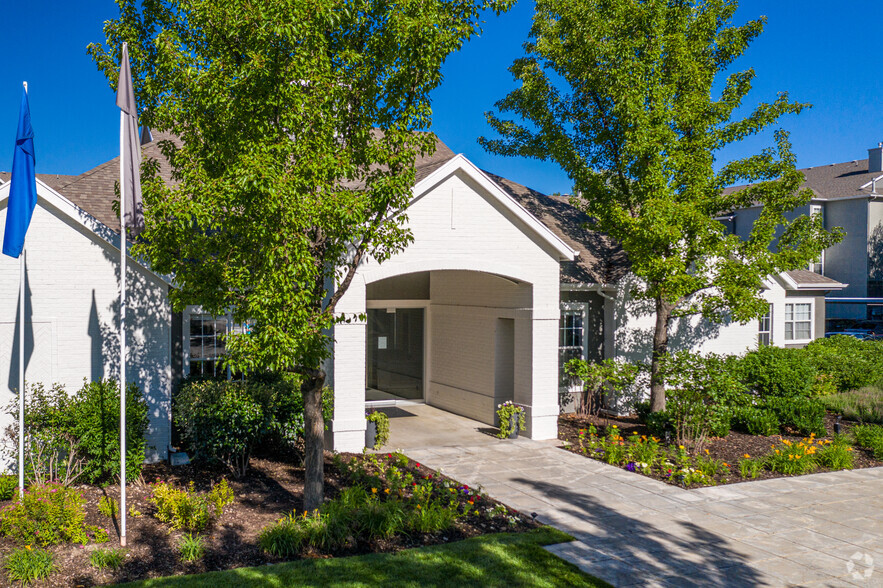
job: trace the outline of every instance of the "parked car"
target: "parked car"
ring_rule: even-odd
[[[878,334],[869,332],[862,330],[847,330],[843,331],[830,331],[825,333],[826,338],[834,336],[850,336],[862,340],[883,340],[883,334]]]

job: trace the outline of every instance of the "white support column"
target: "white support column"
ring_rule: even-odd
[[[334,413],[331,425],[332,450],[348,452],[361,452],[364,448],[366,424],[365,416],[366,332],[366,323],[360,320],[336,325],[334,329],[333,383],[334,399]],[[354,279],[346,293],[339,302],[337,310],[349,316],[366,313],[365,301],[366,287],[362,279]]]

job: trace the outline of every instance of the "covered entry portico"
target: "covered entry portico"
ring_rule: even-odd
[[[507,399],[526,406],[526,435],[540,440],[557,437],[558,385],[559,268],[561,259],[572,259],[575,253],[530,214],[460,155],[415,186],[415,198],[406,212],[414,240],[405,250],[380,265],[372,260],[363,264],[337,308],[351,319],[334,327],[334,356],[328,371],[335,398],[334,417],[330,426],[334,450],[359,451],[364,447],[365,403],[420,402],[494,426],[496,406]]]

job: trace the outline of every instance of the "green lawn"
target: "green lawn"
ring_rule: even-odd
[[[187,576],[168,577],[132,583],[128,587],[197,587],[216,588],[220,586],[252,587],[315,586],[406,586],[421,587],[432,586],[569,587],[573,586],[608,587],[606,583],[583,573],[574,566],[545,551],[541,546],[573,540],[568,534],[547,527],[526,533],[491,534],[453,543],[403,551],[395,554],[377,554],[333,559],[303,560],[268,566],[245,568]]]

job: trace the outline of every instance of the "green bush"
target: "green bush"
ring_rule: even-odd
[[[818,399],[795,397],[791,398],[771,397],[766,400],[765,406],[775,413],[782,427],[789,427],[804,435],[813,434],[820,437],[827,435],[824,419],[826,413],[824,405]]]
[[[12,500],[16,496],[18,489],[18,477],[14,475],[0,475],[0,501]]]
[[[666,396],[666,409],[679,443],[693,442],[698,450],[702,446],[709,435],[724,436],[729,432],[733,408],[747,402],[746,387],[728,370],[726,358],[712,354],[705,356],[683,351],[670,355],[662,362],[662,376],[669,389]]]
[[[777,414],[772,410],[759,408],[752,406],[739,407],[734,410],[733,423],[734,429],[740,431],[753,435],[760,435],[767,436],[777,434],[780,428],[780,424]]]
[[[0,533],[23,545],[37,544],[43,546],[49,546],[67,542],[87,543],[88,539],[83,498],[78,491],[59,484],[32,485],[25,493],[22,499],[16,501],[0,510]]]
[[[830,396],[819,399],[828,410],[841,414],[844,418],[869,423],[883,423],[883,388],[876,386],[870,386]]]
[[[780,397],[791,398],[811,395],[817,372],[815,367],[803,350],[765,346],[747,354],[741,361],[740,373],[746,385],[762,397]]]
[[[156,508],[155,518],[175,529],[182,529],[190,531],[203,531],[212,520],[221,517],[225,506],[234,501],[234,496],[225,479],[212,488],[208,494],[202,494],[195,491],[193,481],[187,489],[177,489],[167,482],[161,481],[153,484],[152,496],[149,500]]]
[[[243,381],[194,380],[185,383],[176,396],[173,409],[175,423],[181,430],[183,439],[196,459],[219,461],[227,466],[235,476],[240,477],[245,474],[251,454],[257,445],[270,446],[290,443],[303,436],[304,428],[302,395],[296,378],[285,375],[262,374]],[[326,418],[330,418],[331,392],[328,388],[323,394],[323,408]]]
[[[126,553],[125,549],[95,549],[90,553],[89,560],[90,565],[100,570],[108,568],[116,570],[122,566]]]
[[[844,392],[872,385],[883,376],[883,342],[875,341],[865,341],[845,335],[836,335],[829,338],[816,339],[804,348],[803,352],[820,374],[826,374],[832,377],[837,391]]]
[[[10,580],[21,582],[24,586],[36,580],[48,578],[54,568],[52,555],[48,552],[40,549],[18,548],[10,553],[5,559],[3,566],[7,571]]]
[[[873,425],[858,425],[851,429],[858,445],[872,451],[876,459],[883,459],[883,426]]]
[[[107,379],[86,384],[76,395],[70,408],[73,421],[72,433],[79,442],[78,449],[85,459],[83,466],[83,478],[92,484],[120,476],[120,399],[118,382]],[[139,388],[131,382],[126,388],[126,480],[132,482],[140,476],[145,459],[146,445],[145,435],[149,424],[148,407]]]
[[[69,485],[82,476],[84,459],[79,447],[80,443],[74,432],[75,416],[73,409],[76,403],[76,397],[69,395],[61,384],[57,384],[47,389],[40,382],[27,386],[25,397],[25,420],[28,426],[24,445],[25,453],[25,485],[44,484],[54,480]],[[7,459],[18,460],[18,428],[9,427],[7,431]],[[6,412],[18,415],[19,406],[17,393],[6,408]]]

